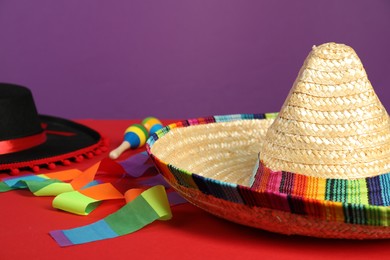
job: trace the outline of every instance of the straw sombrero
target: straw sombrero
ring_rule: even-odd
[[[359,58],[352,48],[342,44],[328,43],[312,48],[279,114],[231,115],[188,120],[167,126],[149,139],[147,149],[156,166],[169,183],[185,198],[195,205],[217,216],[242,224],[284,234],[297,234],[317,237],[367,239],[390,237],[390,133],[389,116],[374,91]]]
[[[24,170],[38,172],[42,168],[54,169],[58,165],[68,165],[74,162],[80,161],[84,158],[90,158],[107,150],[108,142],[100,133],[86,126],[73,121],[58,117],[38,114],[31,91],[26,87],[14,84],[6,83],[0,83],[0,172],[5,172],[13,174],[17,174]]]

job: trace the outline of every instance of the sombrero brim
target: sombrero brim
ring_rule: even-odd
[[[261,144],[268,128],[273,121],[275,114],[246,114],[242,115],[217,116],[205,118],[187,120],[169,125],[156,133],[147,141],[147,149],[157,168],[172,187],[191,203],[219,217],[241,224],[283,234],[293,234],[329,238],[366,239],[390,238],[390,228],[386,226],[390,221],[390,208],[383,206],[370,206],[355,204],[344,205],[333,201],[305,200],[305,206],[322,212],[315,212],[318,217],[306,214],[304,211],[295,213],[273,208],[272,203],[278,204],[277,200],[284,195],[279,193],[267,194],[250,188],[250,179],[253,174]],[[381,221],[367,221],[371,224],[355,222],[354,215],[364,214],[358,219],[378,219]]]
[[[30,168],[36,171],[41,166],[53,165],[59,163],[64,163],[66,164],[72,161],[80,159],[80,157],[90,157],[103,151],[107,150],[107,140],[102,137],[100,133],[84,125],[62,118],[44,115],[40,115],[39,117],[43,125],[45,125],[46,137],[46,141],[42,144],[23,151],[7,154],[0,155],[0,170],[10,170]]]

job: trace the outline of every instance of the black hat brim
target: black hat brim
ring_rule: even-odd
[[[81,155],[93,152],[104,146],[104,141],[100,133],[84,125],[68,120],[57,117],[43,115],[39,115],[41,122],[46,126],[45,130],[47,139],[43,144],[34,147],[23,151],[8,154],[0,155],[0,170],[21,169],[28,167],[39,166],[43,164],[55,163],[74,158]]]

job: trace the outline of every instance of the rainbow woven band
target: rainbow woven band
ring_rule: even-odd
[[[390,226],[390,208],[387,207],[390,203],[389,189],[390,185],[390,175],[389,173],[373,177],[351,180],[337,179],[328,179],[312,177],[294,173],[281,171],[273,171],[260,162],[251,188],[260,194],[257,198],[263,207],[316,217],[330,221],[341,221],[345,223],[382,226]]]
[[[204,177],[197,174],[188,172],[158,159],[151,152],[151,148],[156,141],[174,128],[208,123],[258,119],[275,118],[277,114],[244,114],[210,117],[186,120],[168,126],[158,131],[147,140],[147,151],[163,175],[170,183],[188,188],[199,190],[203,193],[220,199],[253,207],[264,207],[318,218],[323,220],[365,225],[382,226],[390,226],[390,199],[390,195],[388,191],[390,186],[390,173],[375,177],[356,180],[316,179],[293,173],[279,172],[273,172],[260,164],[252,187],[247,187]]]
[[[266,119],[275,119],[279,113],[266,113],[264,114],[238,114],[230,115],[214,116],[184,120],[176,123],[171,124],[159,130],[155,133],[151,135],[147,142],[147,150],[150,155],[150,149],[156,141],[167,133],[172,129],[182,127],[186,127],[196,125],[223,122],[228,122],[240,120]]]

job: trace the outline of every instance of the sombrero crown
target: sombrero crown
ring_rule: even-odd
[[[390,124],[388,115],[373,89],[360,60],[353,49],[343,44],[328,43],[313,48],[306,60],[277,118],[268,130],[260,156],[265,166],[275,171],[284,171],[298,173],[309,176],[328,178],[350,179],[368,177],[390,172]]]

